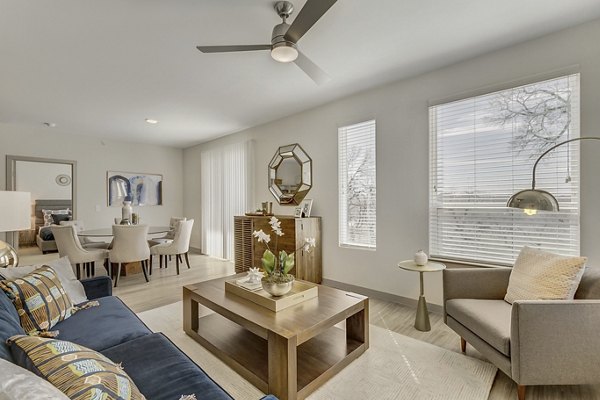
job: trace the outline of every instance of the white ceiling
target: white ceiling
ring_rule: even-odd
[[[268,0],[0,0],[0,121],[28,125],[54,122],[64,131],[93,136],[184,147],[286,116],[364,89],[433,69],[570,26],[600,17],[600,0],[376,0],[339,0],[299,42],[301,50],[330,75],[333,80],[322,86],[317,86],[293,64],[281,64],[272,60],[268,52],[224,54],[203,54],[195,49],[195,45],[244,44],[269,43],[272,27],[280,21]],[[160,123],[154,126],[145,122],[146,117],[158,119]],[[296,0],[295,6],[298,11],[306,0]]]

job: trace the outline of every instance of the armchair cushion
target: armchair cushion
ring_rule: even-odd
[[[600,268],[596,267],[591,267],[587,266],[585,271],[583,275],[575,296],[575,299],[591,299],[600,300]]]
[[[517,300],[568,300],[573,299],[585,269],[586,257],[574,257],[564,256],[524,246],[515,262],[510,278],[505,300],[511,304]]]
[[[511,313],[511,305],[503,300],[458,299],[454,299],[446,301],[446,313],[471,331],[498,351],[507,356],[510,356]]]

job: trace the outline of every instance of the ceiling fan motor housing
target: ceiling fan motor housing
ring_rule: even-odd
[[[274,60],[285,63],[292,62],[298,57],[298,51],[295,43],[285,40],[284,36],[289,28],[289,24],[284,21],[273,28],[271,44],[272,46],[271,55]]]

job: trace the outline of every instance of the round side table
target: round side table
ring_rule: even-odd
[[[414,327],[418,330],[426,332],[431,330],[428,310],[424,294],[424,287],[423,272],[435,272],[440,271],[446,268],[445,264],[430,261],[422,266],[417,265],[413,260],[406,260],[398,263],[399,268],[409,271],[415,271],[419,272],[420,278],[420,293]]]

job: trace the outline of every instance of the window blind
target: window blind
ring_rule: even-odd
[[[201,153],[201,168],[200,172],[201,188],[201,236],[203,253],[215,257],[233,260],[234,252],[234,215],[242,215],[253,207],[252,197],[253,193],[253,141],[246,141],[208,150]]]
[[[548,191],[556,197],[560,206],[559,213],[539,212],[535,215],[527,215],[521,210],[507,208],[506,203],[510,196],[518,191],[531,188],[533,164],[542,152],[561,141],[579,137],[579,74],[574,74],[430,107],[430,181],[429,252],[435,257],[459,260],[511,265],[524,245],[531,246],[568,255],[579,255],[579,230],[579,142],[564,145],[552,151],[541,160],[536,173],[536,188]]]
[[[375,119],[354,125],[338,128],[339,220],[339,245],[343,247],[353,247],[369,249],[376,249],[376,124]]]

